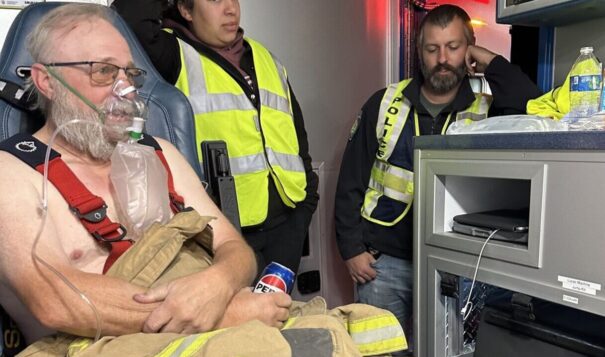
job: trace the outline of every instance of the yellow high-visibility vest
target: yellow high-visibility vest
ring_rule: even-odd
[[[280,196],[284,203],[291,208],[306,198],[306,175],[301,157],[299,155],[299,146],[294,124],[286,70],[268,50],[256,41],[246,39],[252,48],[254,65],[259,92],[260,112],[256,109],[239,84],[221,67],[187,43],[179,39],[181,55],[181,70],[176,85],[189,99],[195,115],[196,140],[198,144],[198,157],[202,160],[200,142],[208,140],[221,140],[226,141],[231,171],[234,178],[241,225],[251,226],[263,223],[267,216],[269,175],[273,178]]]
[[[379,146],[372,169],[368,186],[361,211],[362,217],[374,223],[386,226],[393,226],[403,219],[410,209],[414,194],[414,178],[412,156],[409,152],[410,161],[400,157],[408,154],[403,152],[396,153],[397,157],[392,156],[399,140],[412,140],[412,136],[420,135],[419,128],[418,115],[414,109],[414,123],[407,122],[411,109],[411,103],[403,96],[403,92],[412,79],[407,79],[398,83],[392,84],[387,88],[381,102],[376,130]],[[482,78],[471,78],[471,86],[476,98],[470,106],[456,115],[456,120],[480,120],[486,118],[492,101],[491,92],[486,80]],[[444,134],[449,124],[451,117],[451,113],[444,124],[442,134]]]

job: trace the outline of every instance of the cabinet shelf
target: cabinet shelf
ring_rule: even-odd
[[[503,24],[507,24],[533,26],[562,26],[586,20],[604,16],[605,14],[605,1],[601,0],[527,0],[522,2],[518,0],[497,0],[497,22]]]
[[[458,291],[450,292],[450,275],[476,281],[597,316],[601,322],[605,316],[605,283],[602,273],[605,269],[603,257],[605,224],[602,213],[605,191],[601,189],[605,178],[605,132],[566,132],[562,133],[532,133],[426,136],[416,137],[414,141],[414,191],[414,303],[415,349],[418,356],[447,357],[459,355],[461,338],[460,315],[464,301]],[[456,215],[498,209],[515,209],[529,207],[529,227],[527,244],[493,241],[452,232],[452,220]]]

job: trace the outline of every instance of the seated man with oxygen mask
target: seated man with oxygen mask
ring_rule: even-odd
[[[212,222],[214,237],[212,246],[213,264],[203,271],[186,276],[150,290],[102,274],[108,267],[106,262],[119,248],[112,243],[131,244],[132,237],[120,224],[110,225],[96,237],[68,207],[68,202],[57,187],[43,183],[44,177],[12,154],[0,151],[0,164],[3,168],[0,178],[0,205],[4,208],[0,224],[0,302],[22,329],[29,343],[53,331],[64,331],[82,336],[119,335],[141,331],[191,333],[232,325],[251,319],[260,319],[269,325],[278,326],[287,318],[290,299],[286,294],[252,294],[247,287],[256,273],[252,251],[208,197],[194,172],[176,149],[166,141],[158,139],[175,190],[185,198],[184,204],[204,215],[216,217]],[[133,66],[128,46],[120,34],[108,21],[102,7],[92,6],[69,7],[63,6],[42,21],[30,37],[30,51],[36,62],[31,69],[31,79],[38,95],[38,102],[47,119],[45,125],[29,139],[19,140],[12,146],[16,152],[44,155],[43,143],[60,152],[62,161],[84,186],[96,195],[91,201],[104,200],[103,209],[94,212],[89,225],[100,224],[94,220],[110,219],[114,222],[124,221],[124,212],[120,212],[114,191],[121,190],[110,183],[111,157],[117,144],[126,138],[126,128],[131,126],[133,113],[126,111],[137,107],[132,85],[143,79],[145,72]],[[66,181],[71,186],[70,178],[59,177],[57,182]],[[92,202],[76,202],[81,208]],[[79,294],[66,287],[77,286]],[[90,306],[80,298],[84,295]],[[120,108],[108,108],[110,103]]]
[[[196,174],[176,148],[164,140],[142,134],[146,107],[135,91],[146,71],[136,68],[127,43],[110,22],[106,7],[89,4],[67,4],[50,11],[30,34],[28,45],[35,63],[31,70],[31,90],[47,122],[33,135],[18,134],[0,144],[0,207],[4,208],[0,221],[0,304],[16,322],[29,345],[26,355],[63,356],[85,351],[91,355],[151,355],[186,350],[185,344],[195,344],[197,355],[241,355],[243,350],[274,356],[296,356],[295,349],[314,355],[346,356],[375,355],[405,348],[404,333],[391,313],[367,306],[341,307],[328,311],[323,300],[291,308],[292,300],[286,293],[254,294],[249,287],[256,272],[253,252],[208,196]],[[374,329],[381,330],[376,340],[368,340],[366,335]],[[365,339],[353,340],[355,332]]]

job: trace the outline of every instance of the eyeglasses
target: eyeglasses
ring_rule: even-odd
[[[70,66],[87,65],[89,66],[89,75],[92,82],[99,85],[109,85],[115,82],[121,68],[124,71],[129,81],[137,88],[142,87],[145,79],[146,71],[142,69],[134,67],[121,67],[110,63],[95,61],[80,61],[78,62],[58,62],[45,64],[45,66],[58,67]]]

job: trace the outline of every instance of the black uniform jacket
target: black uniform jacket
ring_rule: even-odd
[[[385,88],[372,95],[362,108],[358,118],[357,129],[351,136],[344,153],[338,181],[335,205],[335,220],[338,247],[342,257],[346,260],[363,253],[369,246],[389,255],[408,260],[412,260],[412,231],[413,215],[412,210],[399,222],[393,226],[389,227],[376,224],[362,218],[361,209],[378,145],[376,130],[379,109]],[[525,113],[527,101],[540,95],[536,85],[516,66],[512,65],[501,56],[496,56],[484,72],[490,86],[494,99],[489,112],[489,116]],[[435,135],[441,133],[448,114],[452,112],[452,123],[456,113],[468,107],[475,99],[467,77],[465,78],[455,98],[436,118],[432,118],[420,102],[420,89],[422,82],[414,78],[404,90],[404,95],[419,115],[420,135]],[[408,143],[408,154],[413,156],[413,142]]]
[[[162,30],[162,15],[166,0],[116,0],[111,4],[133,29],[159,73],[170,83],[175,84],[178,78],[181,68],[181,63],[178,40],[175,35]],[[309,220],[317,205],[319,197],[317,192],[318,184],[318,177],[312,170],[307,138],[301,109],[290,87],[290,91],[293,113],[294,123],[299,145],[299,156],[302,158],[307,177],[306,197],[303,203],[297,205],[297,209],[302,209],[307,212]],[[243,75],[230,63],[215,51],[200,42],[195,42],[177,31],[176,34],[185,41],[218,64],[238,82],[252,103],[260,110],[259,95],[257,86],[248,84]],[[251,231],[261,228],[265,229],[273,227],[285,221],[287,214],[292,210],[284,205],[275,187],[274,182],[269,179],[269,206],[267,219],[262,225],[253,227],[243,227],[244,231]],[[256,84],[256,77],[253,65],[252,51],[249,45],[245,43],[245,49],[239,66],[250,76],[252,83]]]

